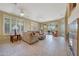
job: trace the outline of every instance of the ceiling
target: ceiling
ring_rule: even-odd
[[[52,21],[60,18],[64,17],[66,9],[66,3],[0,3],[0,10],[5,11],[9,13],[14,13],[12,14],[20,15],[20,10],[23,9],[24,15],[23,17],[25,17],[35,21],[42,22]]]

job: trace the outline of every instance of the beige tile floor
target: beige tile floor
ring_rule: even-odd
[[[22,41],[18,41],[18,42],[12,44],[11,42],[4,43],[2,44],[1,42],[0,47],[0,56],[67,56],[69,54],[68,47],[66,43],[64,38],[63,37],[59,37],[57,38],[50,36],[52,35],[47,35],[46,38],[47,39],[41,40],[38,42],[34,44],[30,45]]]

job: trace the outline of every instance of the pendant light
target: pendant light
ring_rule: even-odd
[[[24,12],[22,8],[20,11],[20,16],[24,16]]]

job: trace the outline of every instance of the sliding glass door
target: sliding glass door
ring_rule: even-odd
[[[69,42],[72,48],[72,51],[74,55],[77,55],[77,20],[73,21],[69,26],[70,30],[69,28]]]

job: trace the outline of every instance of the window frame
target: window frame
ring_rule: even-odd
[[[12,22],[15,21],[17,26],[19,20],[20,23],[22,23],[20,26],[20,30],[19,34],[22,34],[20,33],[24,32],[24,23],[23,19],[18,18],[6,15],[3,15],[3,35],[13,35],[12,30]],[[10,21],[10,25],[9,29],[10,27],[10,32],[8,33],[6,33],[5,29],[5,25],[6,21],[5,18],[8,18]],[[21,31],[21,26],[23,25],[23,31]]]

